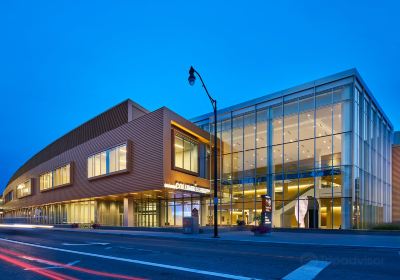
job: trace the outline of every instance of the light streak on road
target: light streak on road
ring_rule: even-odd
[[[50,229],[55,227],[53,226],[48,225],[44,225],[26,224],[0,224],[0,227],[3,228],[22,228],[27,229],[25,228],[32,229],[39,228],[46,229]]]
[[[71,264],[64,264],[28,255],[19,253],[8,249],[0,248],[0,252],[11,255],[30,261],[35,261],[42,264],[50,265],[50,266],[63,268],[77,271],[83,273],[104,277],[114,278],[118,279],[137,280],[144,280],[144,278],[135,277],[119,274],[104,272],[99,271],[80,267],[69,265]],[[30,270],[35,270],[35,273],[39,269],[43,270],[44,268],[34,266],[31,268],[23,268]],[[65,278],[60,278],[63,279],[69,279]]]
[[[40,269],[40,267],[29,264],[2,254],[0,254],[0,260],[2,260],[8,263],[31,271],[35,273],[46,277],[53,280],[79,280],[76,278],[72,277],[59,273],[51,271]]]

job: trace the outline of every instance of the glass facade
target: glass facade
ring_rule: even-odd
[[[371,224],[390,221],[391,195],[391,141],[392,129],[363,88],[353,79],[343,79],[334,82],[279,96],[267,101],[222,113],[218,116],[219,192],[219,224],[224,225],[234,225],[238,223],[255,224],[254,217],[261,213],[261,195],[266,194],[273,199],[273,227],[292,227],[333,229],[366,228]],[[214,130],[212,117],[207,120],[200,121],[196,124],[211,134]]]
[[[123,208],[122,201],[102,200],[87,200],[83,201],[79,201],[59,203],[23,208],[6,214],[9,219],[18,219],[27,223],[38,224],[70,224],[77,223],[88,227],[95,222],[107,226],[122,226],[123,216]]]

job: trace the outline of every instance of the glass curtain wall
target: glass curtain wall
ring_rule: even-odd
[[[374,224],[391,221],[391,195],[392,191],[391,180],[391,162],[392,130],[368,96],[362,86],[356,83],[355,87],[353,104],[354,112],[354,164],[353,168],[355,184],[353,192],[353,207],[352,212],[353,224],[355,228],[368,228]]]
[[[220,225],[254,224],[254,218],[261,213],[261,194],[271,195],[273,202],[273,227],[321,228],[325,229],[366,228],[372,223],[387,221],[390,217],[390,158],[391,129],[366,95],[361,93],[354,85],[353,79],[346,79],[274,99],[270,101],[220,115],[218,124],[219,220]],[[207,122],[199,126],[213,134],[213,118]]]

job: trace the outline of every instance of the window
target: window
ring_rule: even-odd
[[[39,176],[40,185],[39,183],[41,192],[43,190],[51,189],[52,187],[52,172],[48,172],[43,174]]]
[[[109,150],[109,171],[110,173],[118,171],[124,170],[127,168],[126,157],[127,153],[126,152],[126,145],[124,145]]]
[[[67,185],[71,183],[71,165],[70,163],[51,171],[47,172],[39,176],[39,186],[41,191],[51,189],[55,187],[57,187]]]
[[[179,134],[175,134],[174,145],[174,167],[177,168],[186,170],[191,172],[198,173],[198,144],[194,142],[194,141]]]
[[[17,198],[21,198],[26,196],[31,195],[31,180],[27,180],[26,182],[22,183],[17,186]]]
[[[5,196],[4,201],[6,203],[13,200],[13,190],[9,191]]]
[[[127,143],[119,146],[115,147],[88,157],[87,163],[88,173],[88,178],[91,178],[108,174],[120,171],[123,171],[127,169]]]
[[[67,164],[67,165],[60,167],[53,171],[54,181],[54,187],[55,187],[68,184],[70,183],[70,164]]]

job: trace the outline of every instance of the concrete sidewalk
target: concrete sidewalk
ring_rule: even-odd
[[[173,239],[189,239],[223,241],[252,242],[256,242],[276,244],[294,244],[298,245],[325,246],[367,247],[368,248],[381,248],[400,249],[400,235],[383,235],[349,234],[321,233],[289,232],[273,232],[265,236],[255,236],[251,231],[237,231],[221,232],[218,239],[213,238],[211,234],[206,233],[202,234],[186,234],[174,232],[137,231],[121,230],[86,229],[58,228],[54,228],[50,230],[63,231],[80,232],[117,235],[147,237]]]

